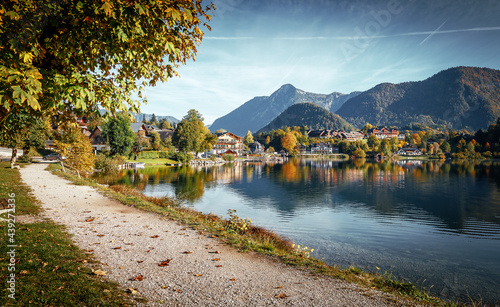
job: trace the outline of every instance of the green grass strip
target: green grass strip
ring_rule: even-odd
[[[101,277],[92,273],[91,267],[97,270],[100,266],[92,257],[73,244],[63,226],[47,221],[25,224],[11,221],[10,225],[6,222],[0,222],[0,278],[1,282],[0,295],[0,306],[128,306],[136,304],[127,293],[116,284],[105,280]],[[31,195],[29,187],[23,185],[20,179],[18,170],[7,168],[8,163],[0,163],[0,197],[9,199],[9,194],[15,193],[16,217],[25,214],[37,214],[42,211],[35,198]],[[16,232],[8,232],[12,228]],[[2,217],[8,217],[5,213]],[[14,263],[10,265],[12,258]]]

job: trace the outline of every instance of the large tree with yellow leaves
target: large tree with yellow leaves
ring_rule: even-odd
[[[208,27],[212,5],[204,6],[201,0],[68,0],[5,0],[0,5],[0,125],[12,113],[21,108],[30,112],[44,111],[44,115],[95,113],[102,107],[112,114],[118,111],[136,111],[145,99],[142,92],[146,86],[152,86],[176,75],[176,68],[190,59],[194,59],[203,35],[202,26]]]

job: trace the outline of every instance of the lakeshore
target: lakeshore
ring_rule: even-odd
[[[316,275],[284,265],[269,258],[252,253],[240,253],[207,234],[179,224],[159,215],[146,212],[126,206],[102,196],[97,190],[86,186],[75,186],[66,180],[58,177],[45,170],[46,164],[30,164],[21,169],[22,178],[31,188],[45,210],[43,216],[65,225],[79,247],[94,255],[101,263],[108,279],[116,281],[125,288],[136,289],[140,295],[149,300],[148,305],[189,305],[196,304],[209,305],[240,306],[270,304],[277,305],[354,306],[358,305],[385,306],[414,305],[393,296],[328,277]],[[164,267],[157,265],[168,260],[169,264]]]

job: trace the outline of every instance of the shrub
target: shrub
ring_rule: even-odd
[[[221,157],[226,161],[231,162],[235,160],[235,156],[231,154],[225,154]]]
[[[141,151],[138,156],[139,159],[158,159],[159,157],[159,152],[157,151]]]
[[[102,153],[98,153],[95,158],[94,167],[97,169],[101,169],[102,171],[107,173],[120,171],[119,170],[120,166],[121,165],[125,163],[125,157],[117,155],[118,156],[112,157],[108,156]]]
[[[179,153],[175,153],[170,157],[173,159],[181,163],[186,163],[190,162],[193,158],[192,154],[188,153],[178,152]]]
[[[168,151],[160,151],[159,154],[159,158],[169,158],[171,155],[172,154]]]

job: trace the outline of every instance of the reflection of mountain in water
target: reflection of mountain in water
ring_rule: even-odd
[[[231,188],[258,202],[259,198],[273,198],[276,209],[290,213],[306,207],[333,207],[347,203],[364,204],[380,215],[401,216],[412,219],[419,219],[424,211],[440,219],[451,229],[462,229],[469,218],[499,224],[500,208],[499,167],[479,164],[456,164],[429,162],[405,163],[396,164],[388,163],[364,163],[357,165],[352,162],[308,161],[295,160],[283,165],[258,167],[250,166],[244,168],[246,173],[251,172],[253,176],[244,176],[242,181],[231,184]]]

